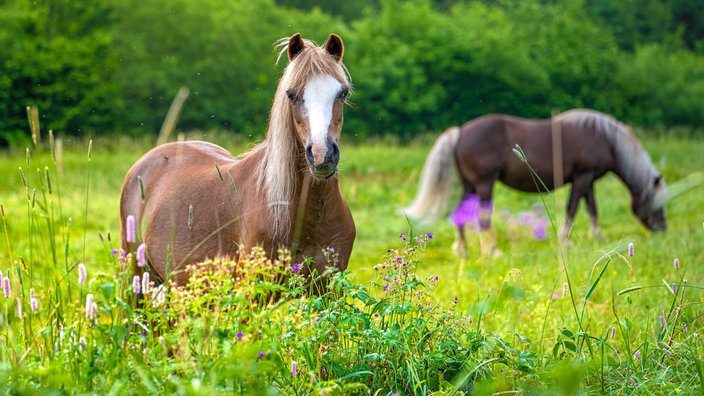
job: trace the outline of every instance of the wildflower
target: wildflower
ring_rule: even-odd
[[[146,245],[143,243],[141,243],[138,248],[137,251],[136,255],[138,267],[142,268],[146,266]]]
[[[399,234],[399,238],[406,240],[405,239],[405,234],[406,233],[402,232]]]
[[[676,294],[677,286],[676,288],[676,283],[672,283],[671,287],[673,294]]]
[[[634,245],[633,243],[629,243],[628,248],[628,253],[630,257],[634,256]]]
[[[126,227],[125,231],[126,237],[126,242],[129,243],[134,243],[136,242],[135,231],[135,219],[133,215],[128,215],[126,219]]]
[[[564,296],[568,294],[569,290],[569,286],[567,282],[564,282],[563,287],[563,291],[562,295]]]
[[[88,294],[86,297],[86,303],[85,307],[86,313],[86,317],[94,321],[96,317],[97,305],[94,301],[93,294]]]
[[[633,358],[635,360],[639,359],[640,355],[641,354],[639,350],[638,350],[634,353]]]
[[[454,299],[454,304],[456,305],[458,302],[458,296],[455,296]]]
[[[674,266],[675,270],[679,270],[680,266],[680,263],[678,258],[675,258],[674,261]]]
[[[80,284],[84,284],[86,280],[87,276],[87,271],[85,265],[81,262],[78,266],[78,283]]]
[[[84,337],[81,337],[79,340],[81,352],[85,350],[85,347],[86,341]]]
[[[21,301],[19,297],[17,297],[16,302],[17,302],[17,306],[16,313],[17,317],[21,319],[22,317],[22,310]]]
[[[463,227],[468,224],[471,224],[476,230],[480,214],[480,200],[478,195],[472,194],[467,194],[462,200],[454,212],[450,216],[450,221],[455,225],[459,227]]]
[[[119,252],[120,251],[116,248],[114,248],[111,250],[111,254],[114,256],[116,256]]]
[[[685,334],[687,331],[687,327],[686,323],[682,323],[682,330]]]
[[[383,288],[383,291],[386,291],[384,292],[388,291],[389,287],[388,283],[387,286],[386,284]]]
[[[134,275],[133,280],[133,285],[132,283],[134,295],[135,294],[139,294],[141,291],[141,280],[139,275]]]
[[[616,328],[614,327],[612,327],[611,332],[611,338],[614,338],[616,334]]]
[[[244,334],[242,332],[238,332],[236,335],[237,340],[238,339],[242,339],[242,338]]]
[[[551,296],[552,299],[558,299],[562,297],[561,295],[554,293]]]
[[[661,327],[664,327],[666,323],[665,317],[661,315],[659,318],[659,320]]]
[[[158,305],[162,305],[165,301],[165,286],[162,284],[152,290],[152,297],[156,303]]]
[[[144,339],[148,338],[147,337],[147,335],[146,331],[144,331],[141,333],[141,337]]]
[[[6,298],[10,298],[11,294],[11,288],[10,281],[9,277],[5,277],[3,280],[3,288],[4,294]]]
[[[297,373],[297,362],[295,360],[291,362],[293,363],[292,364],[291,369],[292,377],[296,377]]]
[[[263,359],[265,356],[264,352],[260,351],[258,354],[258,357],[261,359]]]
[[[299,272],[300,268],[300,264],[296,262],[292,264],[291,269],[292,272]]]
[[[34,294],[34,288],[31,288],[30,291],[30,307],[34,313],[38,311],[38,302]]]
[[[427,235],[428,239],[432,239],[433,238],[433,234],[430,232],[428,232]]]
[[[146,295],[149,294],[150,280],[150,273],[146,271],[143,275],[142,282],[142,293]]]

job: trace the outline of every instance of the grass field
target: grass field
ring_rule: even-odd
[[[47,143],[39,149],[0,152],[0,202],[3,208],[3,232],[0,269],[12,281],[10,298],[4,298],[0,324],[0,387],[11,392],[50,389],[69,393],[111,390],[118,394],[137,390],[118,378],[124,373],[151,391],[173,393],[205,393],[214,390],[230,393],[352,393],[453,394],[470,391],[480,394],[569,394],[582,393],[695,394],[704,392],[702,327],[704,272],[697,270],[704,260],[704,186],[698,186],[667,203],[668,231],[650,234],[630,212],[630,194],[613,174],[597,182],[596,191],[604,240],[591,239],[587,214],[580,208],[569,244],[560,246],[551,227],[545,240],[534,239],[531,229],[517,222],[518,213],[542,207],[558,225],[562,223],[567,191],[546,195],[520,193],[496,185],[494,224],[500,255],[480,259],[478,234],[468,234],[469,258],[461,261],[451,250],[455,230],[446,220],[425,228],[412,227],[395,211],[411,202],[432,137],[401,146],[393,141],[364,142],[353,136],[343,141],[340,180],[357,225],[357,238],[347,274],[348,298],[371,317],[390,315],[385,325],[350,325],[331,319],[333,340],[310,349],[295,347],[306,343],[295,337],[323,338],[318,327],[302,325],[292,318],[306,314],[327,318],[303,303],[272,308],[272,318],[251,342],[260,350],[234,348],[244,330],[222,338],[199,353],[195,345],[214,338],[213,333],[191,333],[189,342],[165,327],[193,326],[192,318],[155,319],[152,312],[123,307],[126,285],[112,250],[119,246],[119,194],[122,178],[130,166],[152,143],[125,139],[64,141],[60,158],[54,159]],[[697,138],[661,133],[641,140],[669,185],[704,169],[703,142]],[[363,340],[343,337],[345,326],[378,330],[386,347],[394,339],[409,349],[403,367],[393,367],[400,379],[380,378],[383,365],[368,356],[351,362],[343,350],[361,348]],[[141,339],[124,335],[122,346],[109,353],[91,343],[93,358],[84,357],[81,335],[113,341],[115,327],[131,334],[131,325],[118,325],[135,316],[142,318],[144,342],[168,342],[169,335],[189,345],[189,353],[164,347],[130,348]],[[424,282],[423,293],[416,295],[417,283],[399,300],[378,287],[381,276],[377,265],[387,263],[389,249],[414,263],[412,278]],[[82,309],[88,292],[114,302],[114,308],[102,310],[98,322],[85,321]],[[421,348],[427,337],[411,338],[420,322],[427,333],[429,328],[458,337]],[[245,365],[239,359],[261,351],[263,341],[276,356],[268,367]],[[225,134],[190,135],[215,142],[238,154],[252,145],[239,139],[233,144]],[[352,322],[354,303],[342,307],[331,298],[317,303],[322,312],[347,312]],[[400,301],[411,311],[379,311],[364,301]],[[409,241],[398,235],[433,235],[414,250],[407,250]],[[58,346],[65,330],[71,327],[74,348],[67,352]],[[79,262],[89,269],[90,283],[78,284],[75,277]],[[465,347],[469,350],[454,371],[442,367]],[[231,328],[248,326],[253,317],[229,317]],[[35,288],[40,302],[38,313],[33,313],[29,289]],[[225,335],[222,325],[207,324],[208,315],[198,311],[209,327]],[[16,299],[23,306],[23,319],[16,319]],[[161,324],[161,337],[151,329],[143,323]],[[337,348],[332,363],[322,358]],[[264,337],[278,328],[292,331]],[[414,347],[422,357],[407,358]],[[59,376],[63,366],[74,378]],[[228,382],[234,366],[241,371]],[[341,366],[355,366],[344,376]],[[478,357],[470,370],[468,356]],[[389,348],[387,356],[398,354],[397,348]],[[633,244],[634,255],[628,255],[628,244]],[[57,344],[55,354],[45,351]]]

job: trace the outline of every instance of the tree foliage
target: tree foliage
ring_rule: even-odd
[[[420,132],[440,130],[492,111],[531,117],[546,117],[555,109],[590,107],[614,114],[625,121],[643,126],[682,125],[697,128],[704,118],[704,111],[699,105],[704,97],[703,11],[691,0],[622,0],[507,0],[495,1],[407,0],[353,1],[319,7],[310,1],[240,0],[221,2],[214,0],[110,0],[91,2],[17,0],[0,4],[0,145],[19,140],[27,135],[26,106],[37,106],[42,116],[42,128],[65,134],[156,134],[175,93],[184,85],[190,90],[179,129],[222,129],[259,137],[265,131],[272,95],[285,60],[276,65],[275,41],[298,32],[321,43],[331,31],[341,34],[347,46],[345,60],[355,84],[354,106],[347,115],[347,128],[358,134],[410,136]]]

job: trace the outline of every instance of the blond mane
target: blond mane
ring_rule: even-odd
[[[264,155],[257,171],[258,185],[265,192],[272,223],[272,229],[275,236],[286,237],[290,233],[292,220],[290,208],[297,186],[300,177],[312,177],[302,169],[296,169],[298,157],[303,155],[303,149],[293,129],[291,106],[286,91],[292,89],[301,95],[307,83],[316,76],[330,75],[347,85],[349,80],[347,69],[323,48],[308,40],[304,40],[305,46],[295,57],[284,70],[274,97],[266,138],[262,144]],[[282,38],[276,42],[276,47],[280,49],[278,60],[288,49],[288,38]]]
[[[622,123],[611,116],[594,110],[584,109],[573,109],[560,114],[554,117],[554,121],[579,125],[585,129],[591,129],[604,138],[613,148],[617,167],[624,182],[633,193],[639,192],[641,202],[647,202],[652,200],[656,193],[653,183],[654,179],[659,174],[646,150],[642,146],[629,126]],[[653,206],[652,211],[658,208]]]

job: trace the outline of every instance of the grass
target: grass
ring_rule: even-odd
[[[135,307],[131,274],[120,270],[126,263],[111,251],[119,245],[118,197],[122,179],[130,165],[149,148],[150,142],[126,140],[98,141],[64,140],[62,157],[55,160],[47,142],[39,149],[0,152],[0,173],[10,176],[0,185],[3,225],[0,271],[11,280],[11,298],[0,297],[0,386],[6,393],[52,389],[64,393],[97,392],[131,393],[141,388],[163,393],[272,393],[295,394],[328,393],[477,394],[574,394],[585,393],[694,394],[704,392],[702,333],[703,274],[698,269],[704,254],[704,202],[700,186],[667,204],[668,232],[649,234],[629,211],[629,191],[612,175],[598,182],[596,191],[604,240],[591,239],[587,215],[580,209],[569,246],[559,246],[551,229],[546,240],[538,240],[516,219],[519,212],[542,206],[558,225],[563,217],[566,191],[544,196],[524,194],[496,185],[494,227],[501,256],[479,259],[478,235],[469,233],[469,259],[462,261],[451,250],[455,230],[445,221],[426,228],[410,228],[406,219],[394,213],[413,199],[423,161],[432,140],[424,139],[402,147],[392,141],[361,142],[351,136],[342,146],[341,183],[359,231],[347,274],[338,274],[330,294],[305,298],[305,287],[290,270],[291,262],[271,263],[262,257],[253,257],[249,266],[291,275],[285,289],[261,280],[270,275],[243,276],[236,282],[214,269],[207,274],[209,291],[196,287],[170,293],[163,304],[152,298]],[[670,184],[704,168],[697,139],[663,133],[642,139],[666,181]],[[220,133],[201,136],[238,153],[251,144]],[[85,302],[90,293],[99,310],[95,321],[85,315]],[[79,284],[76,270],[81,262],[88,270],[88,281]],[[39,308],[32,312],[30,289],[34,289]],[[265,298],[273,292],[291,297],[276,301]],[[22,303],[23,319],[16,318],[16,298]],[[408,266],[393,270],[398,258]],[[628,244],[634,245],[634,256],[628,255]]]

